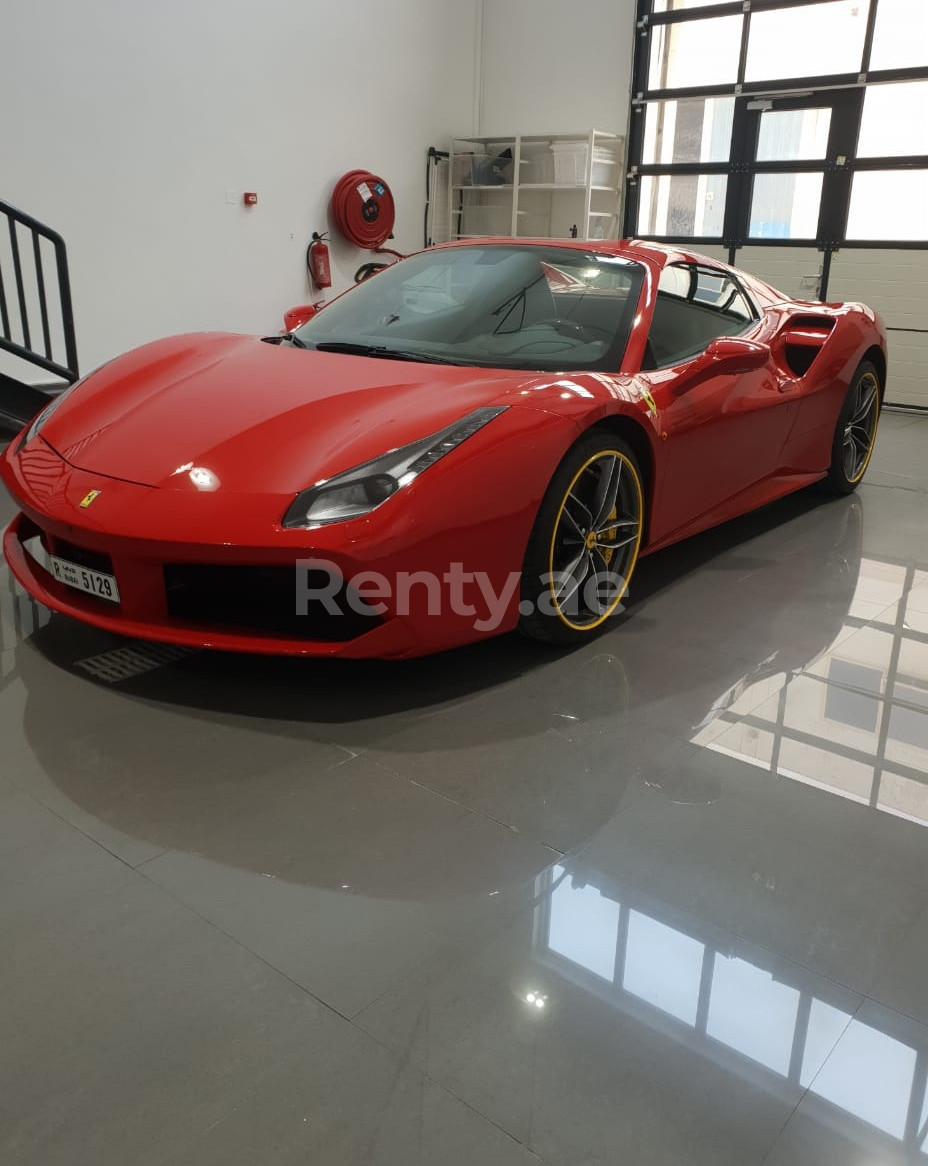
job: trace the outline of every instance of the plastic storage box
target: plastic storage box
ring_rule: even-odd
[[[486,153],[471,153],[467,154],[455,154],[453,161],[452,183],[457,186],[479,184],[479,176],[490,159],[490,155]]]
[[[513,161],[510,149],[494,155],[486,153],[455,154],[453,164],[453,185],[458,186],[472,185],[477,186],[489,185],[493,186],[511,184]]]
[[[566,185],[586,185],[589,157],[589,142],[585,140],[552,142],[554,182]],[[603,147],[596,147],[593,152],[592,185],[615,187],[618,174],[618,163],[615,154]]]
[[[610,213],[595,213],[590,216],[587,236],[588,240],[609,239],[617,237],[614,233],[617,225],[617,215]]]

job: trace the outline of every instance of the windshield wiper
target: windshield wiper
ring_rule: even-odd
[[[372,345],[354,342],[323,341],[315,344],[314,348],[319,351],[415,362],[460,365],[464,362],[436,355],[406,351],[379,345]]]
[[[270,336],[261,337],[262,342],[276,345],[280,345],[286,343],[301,348],[307,349],[311,347],[301,340],[293,333],[289,332]]]

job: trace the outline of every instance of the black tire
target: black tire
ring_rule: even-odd
[[[534,639],[561,645],[580,643],[604,632],[622,609],[621,604],[637,561],[646,515],[642,477],[634,453],[624,441],[601,429],[582,437],[563,459],[544,496],[528,543],[522,571],[520,632]]]
[[[871,457],[876,437],[881,407],[882,387],[878,370],[871,362],[864,360],[856,370],[837,421],[833,442],[831,462],[827,476],[823,484],[829,492],[839,495],[846,495],[854,491],[864,476]]]

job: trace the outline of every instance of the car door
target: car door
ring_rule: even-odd
[[[685,376],[713,340],[724,335],[758,339],[764,332],[764,321],[735,276],[725,269],[679,262],[663,268],[656,295],[643,374],[660,415],[662,440],[667,444],[663,476],[659,483],[661,505],[655,506],[655,517],[661,529],[651,531],[655,542],[709,512],[774,473],[795,416],[796,402],[793,379],[783,375],[772,360],[751,372],[711,374],[686,387]]]

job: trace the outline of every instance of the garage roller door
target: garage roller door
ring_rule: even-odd
[[[813,247],[753,247],[749,245],[737,250],[734,265],[760,278],[785,295],[792,298],[814,300],[818,298],[821,277],[822,255]]]
[[[857,300],[868,304],[881,313],[888,328],[889,366],[886,403],[928,408],[928,252],[922,250],[846,249],[833,255],[827,293],[829,301]]]

